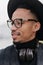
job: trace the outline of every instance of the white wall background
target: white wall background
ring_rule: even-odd
[[[7,13],[7,4],[9,0],[0,0],[0,49],[5,48],[7,46],[11,45],[12,43],[11,34],[10,36],[10,31],[7,26],[7,22],[6,24],[7,19],[9,19]],[[43,0],[39,0],[42,2],[43,4]]]
[[[7,13],[7,5],[9,0],[0,0],[0,49],[5,48],[7,46],[12,44],[12,41],[9,28],[7,26],[7,22],[5,22],[9,19]]]

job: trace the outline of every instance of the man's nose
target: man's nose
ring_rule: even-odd
[[[16,30],[18,28],[14,25],[12,25],[11,28],[11,30]]]

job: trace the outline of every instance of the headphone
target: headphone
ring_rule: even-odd
[[[36,49],[32,49],[26,48],[28,49],[20,49],[18,54],[19,56],[19,60],[26,61],[31,61],[32,60],[34,56],[36,51],[34,50]]]

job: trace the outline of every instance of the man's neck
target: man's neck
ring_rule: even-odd
[[[19,42],[17,43],[14,42],[14,44],[15,44],[17,49],[28,48],[32,48],[30,49],[36,48],[38,41],[35,39],[37,38],[33,39],[33,40],[22,43]]]

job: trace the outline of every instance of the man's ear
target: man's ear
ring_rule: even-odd
[[[40,30],[41,25],[40,22],[35,22],[33,27],[35,28],[33,28],[35,33],[37,31]]]

